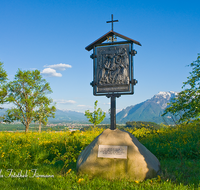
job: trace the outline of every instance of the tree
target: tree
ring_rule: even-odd
[[[200,54],[198,54],[197,60],[188,65],[192,67],[192,70],[189,77],[187,77],[188,81],[184,82],[182,88],[186,88],[184,90],[179,93],[178,94],[171,102],[165,110],[162,116],[166,115],[166,114],[170,113],[176,117],[178,116],[179,117],[178,122],[182,122],[194,120],[199,120],[200,112]]]
[[[7,93],[6,84],[7,78],[7,74],[5,70],[3,68],[3,63],[0,62],[0,104],[6,103],[4,102],[6,101],[5,98]],[[1,106],[0,109],[2,109]]]
[[[21,71],[20,68],[15,76],[14,81],[9,82],[7,85],[7,90],[8,92],[6,100],[11,103],[12,103],[16,106],[15,107],[7,110],[7,114],[5,120],[5,121],[10,122],[12,122],[16,120],[21,122],[25,127],[25,132],[28,132],[29,126],[32,121],[35,121],[35,119],[39,118],[38,115],[42,115],[43,109],[39,109],[43,106],[46,110],[47,108],[45,106],[49,107],[52,101],[51,99],[46,97],[46,94],[51,93],[52,91],[50,87],[49,82],[48,84],[44,78],[43,80],[39,70],[29,71]],[[45,120],[47,116],[51,116],[55,110],[52,106],[51,108],[50,106],[48,114],[46,114],[46,116],[42,117],[41,122]]]
[[[39,124],[39,132],[41,132],[41,127],[42,123],[44,125],[46,125],[48,121],[48,117],[53,117],[53,118],[55,117],[55,113],[56,109],[55,106],[49,107],[50,103],[52,103],[52,100],[47,98],[45,106],[43,103],[39,108],[39,109],[36,113],[36,115],[34,119],[34,122],[37,122],[38,120]]]
[[[95,125],[93,126],[96,127],[96,125],[100,124],[104,119],[106,117],[106,113],[101,110],[103,109],[99,108],[97,110],[97,105],[98,101],[96,100],[94,104],[94,110],[95,111],[91,112],[88,110],[85,111],[85,116],[89,119],[89,123],[90,122]]]

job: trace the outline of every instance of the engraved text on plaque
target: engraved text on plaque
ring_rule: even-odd
[[[98,157],[109,158],[116,158],[127,159],[127,146],[122,146],[106,145],[99,145],[98,152]]]

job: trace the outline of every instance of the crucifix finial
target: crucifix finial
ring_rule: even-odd
[[[112,32],[113,30],[113,22],[120,22],[117,20],[113,20],[113,18],[113,14],[111,14],[111,18],[112,20],[110,21],[105,22],[108,23],[112,23]]]

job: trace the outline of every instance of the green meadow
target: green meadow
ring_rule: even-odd
[[[111,189],[123,190],[132,189],[200,189],[200,124],[198,122],[190,124],[175,126],[163,126],[156,128],[150,124],[139,128],[123,128],[131,133],[158,158],[161,164],[162,174],[155,178],[142,181],[133,181],[126,179],[122,179],[108,180],[100,178],[91,178],[86,175],[81,175],[76,172],[76,161],[81,151],[95,139],[104,129],[96,127],[95,129],[91,128],[84,131],[77,130],[72,132],[68,131],[56,132],[57,131],[30,132],[26,133],[22,132],[0,132],[0,179],[1,189],[51,189],[64,189]]]

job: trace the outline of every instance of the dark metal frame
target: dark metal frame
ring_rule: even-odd
[[[108,96],[113,94],[118,96],[125,95],[134,94],[134,88],[133,86],[138,82],[134,79],[133,68],[133,56],[137,53],[134,49],[133,51],[133,43],[130,41],[126,41],[124,42],[115,42],[100,44],[95,45],[93,49],[93,54],[90,56],[93,60],[93,81],[90,83],[93,88],[93,95],[98,96]],[[96,72],[97,74],[96,67],[97,61],[96,48],[100,47],[101,46],[108,46],[121,45],[123,44],[129,44],[129,58],[130,64],[129,68],[130,74],[130,83],[129,90],[124,92],[109,92],[101,93],[97,92],[97,81]]]
[[[133,66],[133,56],[137,53],[134,49],[133,51],[133,43],[132,41],[114,42],[112,41],[111,43],[95,44],[93,48],[93,54],[90,56],[93,60],[93,82],[89,83],[93,86],[93,94],[96,96],[106,96],[107,98],[111,98],[111,113],[110,120],[111,124],[110,129],[112,130],[116,129],[116,96],[118,99],[121,95],[125,95],[134,94],[134,84],[135,86],[137,82],[138,81],[134,79]],[[97,93],[97,88],[96,73],[96,64],[97,60],[96,49],[97,48],[101,46],[111,46],[118,45],[121,44],[129,44],[129,66],[130,78],[130,82],[129,87],[130,85],[129,91],[121,92],[113,92],[101,93]]]

